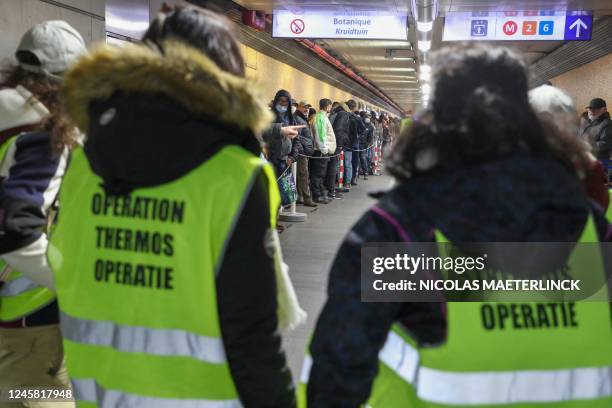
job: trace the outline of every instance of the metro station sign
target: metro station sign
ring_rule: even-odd
[[[272,36],[280,38],[314,38],[337,39],[366,39],[389,40],[407,40],[408,33],[407,26],[407,15],[390,14],[382,11],[333,11],[321,10],[317,11],[309,10],[294,11],[279,9],[273,11],[273,27]]]
[[[450,13],[446,15],[444,26],[443,41],[544,41],[549,40],[560,41],[587,41],[591,39],[593,17],[591,12],[572,12],[548,10],[529,10],[525,11],[483,12],[461,13]]]

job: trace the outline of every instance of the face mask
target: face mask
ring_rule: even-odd
[[[367,123],[368,125],[371,121],[371,119],[367,118],[365,120],[366,125]]]
[[[294,106],[292,106],[291,111],[292,115],[293,114],[296,112],[297,108]]]
[[[288,106],[283,106],[279,104],[276,104],[275,108],[277,112],[282,113],[286,113],[288,108],[286,107]]]

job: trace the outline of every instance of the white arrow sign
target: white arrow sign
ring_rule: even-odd
[[[581,19],[577,19],[574,23],[570,25],[569,29],[571,30],[575,28],[576,30],[576,37],[580,37],[580,32],[581,28],[583,29],[587,29],[588,27]]]

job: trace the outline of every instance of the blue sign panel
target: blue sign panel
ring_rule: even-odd
[[[593,19],[592,15],[576,15],[572,16],[566,16],[565,29],[564,40],[586,41],[591,39],[591,33],[592,29]]]
[[[444,26],[443,41],[580,41],[587,41],[591,39],[591,35],[593,23],[593,13],[589,11],[546,10],[521,10],[494,12],[483,15],[487,12],[469,12],[447,13],[445,17]]]
[[[552,35],[554,31],[554,21],[540,21],[539,23],[539,27],[538,34],[541,35]]]
[[[471,36],[476,37],[485,37],[487,36],[488,28],[488,20],[472,20],[471,25]]]

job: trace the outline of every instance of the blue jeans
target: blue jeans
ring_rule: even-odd
[[[352,151],[348,150],[344,150],[344,185],[346,186],[350,185],[352,178]]]
[[[358,178],[360,163],[360,159],[359,144],[354,144],[352,147],[353,150],[352,155],[352,172],[353,172],[352,176],[355,180]]]
[[[374,146],[371,146],[367,151],[366,155],[368,171],[371,169],[374,153]]]

